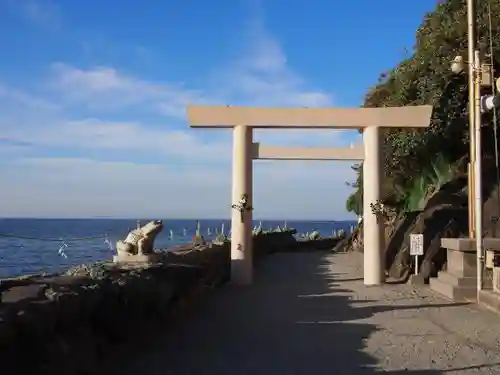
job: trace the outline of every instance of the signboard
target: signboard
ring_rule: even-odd
[[[423,234],[410,234],[410,255],[413,256],[419,256],[424,255],[424,247],[423,249],[424,243],[424,239]]]

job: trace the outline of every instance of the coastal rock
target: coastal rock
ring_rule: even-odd
[[[0,361],[10,374],[49,374],[53,375],[94,374],[105,372],[106,364],[114,359],[118,352],[128,356],[135,353],[151,339],[152,332],[158,332],[160,327],[168,327],[167,323],[176,316],[182,317],[183,312],[205,292],[229,280],[230,267],[230,243],[225,241],[222,245],[192,246],[161,253],[161,262],[154,264],[116,264],[112,262],[102,262],[75,267],[61,274],[24,277],[2,280],[0,284]],[[269,232],[254,236],[254,254],[255,260],[275,251],[285,251],[296,244],[292,231]]]
[[[425,281],[434,276],[446,265],[446,251],[441,248],[440,242],[441,238],[450,237],[462,237],[467,235],[468,225],[466,178],[457,178],[444,186],[427,204],[423,211],[406,213],[399,216],[386,225],[385,236],[386,249],[385,256],[386,274],[394,281],[406,282],[414,268],[414,258],[409,255],[410,241],[410,233],[422,233],[424,237],[424,256],[419,257],[420,264],[419,268],[420,278]],[[363,251],[363,245],[362,241],[363,231],[361,227],[356,229],[352,235],[337,245],[334,251]],[[485,215],[491,215],[492,210],[499,207],[497,201],[493,202],[496,196],[491,190],[491,184],[485,187],[484,195],[488,198],[485,204]],[[491,225],[486,227],[486,232],[497,230]]]
[[[428,203],[422,212],[412,212],[400,217],[395,221],[391,236],[387,239],[386,256],[386,270],[391,278],[401,281],[407,281],[414,268],[414,257],[410,256],[409,250],[410,246],[410,233],[422,233],[424,237],[424,256],[419,257],[419,277],[426,282],[431,277],[436,276],[438,271],[442,270],[446,263],[446,251],[441,248],[441,238],[450,237],[462,237],[467,235],[468,227],[467,194],[466,188],[467,178],[457,178],[444,186]]]
[[[354,228],[354,230],[348,235],[343,238],[334,245],[332,252],[343,252],[356,251],[363,252],[363,227],[362,222],[358,227]]]
[[[429,277],[436,276],[438,271],[442,269],[446,262],[446,253],[441,247],[441,238],[450,237],[461,237],[467,234],[467,209],[461,208],[451,208],[447,206],[439,205],[426,210],[413,219],[409,217],[401,221],[401,227],[407,228],[400,240],[394,236],[389,244],[393,248],[397,248],[395,256],[392,262],[388,263],[388,267],[389,276],[402,281],[406,281],[414,268],[414,257],[411,257],[409,252],[410,242],[410,234],[415,233],[423,233],[424,237],[424,256],[418,258],[421,258],[419,271],[420,277],[427,281]]]

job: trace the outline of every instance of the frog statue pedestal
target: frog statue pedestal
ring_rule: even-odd
[[[162,254],[154,252],[153,248],[156,237],[163,229],[163,224],[161,220],[156,220],[148,223],[143,226],[131,231],[123,241],[121,240],[117,241],[116,246],[117,254],[113,258],[114,263],[153,263],[161,260]]]

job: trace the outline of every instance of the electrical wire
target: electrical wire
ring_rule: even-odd
[[[500,216],[500,168],[499,155],[498,132],[498,116],[496,107],[494,105],[493,110],[493,127],[494,133],[495,155],[496,176],[497,188],[497,212],[496,221]],[[491,74],[490,78],[491,80],[491,86],[495,92],[495,61],[493,53],[493,30],[492,21],[491,0],[488,0],[488,17],[489,39],[489,47]]]
[[[113,245],[109,239],[107,234],[99,236],[78,237],[68,238],[56,238],[42,237],[22,236],[14,234],[0,233],[0,238],[4,238],[13,239],[34,241],[47,242],[57,242],[61,244],[57,252],[59,255],[65,258],[68,258],[67,254],[65,250],[69,248],[68,243],[77,242],[87,241],[99,239],[103,239],[105,244],[109,247],[110,251],[113,251]]]
[[[45,242],[62,242],[60,241],[69,242],[86,241],[91,240],[107,238],[106,233],[105,235],[85,237],[63,238],[62,237],[58,238],[47,238],[39,237],[21,236],[13,234],[0,233],[0,237],[24,240],[29,240]]]

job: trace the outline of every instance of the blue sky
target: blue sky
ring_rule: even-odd
[[[425,14],[434,7],[436,0],[403,1],[391,0],[368,1],[286,0],[152,0],[145,2],[134,0],[5,0],[0,2],[0,42],[3,52],[0,61],[0,162],[2,206],[0,216],[90,217],[95,216],[140,217],[227,217],[230,213],[230,173],[231,139],[228,131],[188,129],[184,110],[187,104],[220,104],[274,106],[359,106],[368,88],[376,83],[379,74],[404,58],[413,45],[415,32]],[[296,218],[339,219],[350,218],[345,211],[345,199],[351,191],[345,182],[355,178],[347,162],[272,162],[256,161],[254,165],[254,196],[255,216],[263,218]],[[360,142],[358,134],[342,131],[267,131],[257,132],[254,139],[272,145],[335,147]]]

